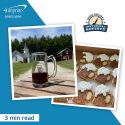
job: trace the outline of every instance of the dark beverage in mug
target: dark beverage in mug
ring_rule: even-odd
[[[48,79],[52,77],[55,77],[57,70],[56,60],[54,56],[53,55],[47,56],[47,53],[43,52],[34,52],[36,53],[32,53],[32,65],[33,63],[32,68],[32,81],[33,87],[41,88],[49,86],[48,85]],[[51,60],[53,64],[54,68],[54,69],[51,75],[48,73],[48,60]]]
[[[43,73],[32,73],[32,81],[35,83],[42,84],[48,82],[48,74],[45,72],[41,72]]]

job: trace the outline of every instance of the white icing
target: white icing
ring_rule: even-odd
[[[106,86],[102,84],[98,86],[97,86],[95,90],[95,97],[98,95],[103,94],[103,96],[106,96],[107,93],[110,92],[110,89]]]
[[[94,57],[92,56],[94,55],[89,52],[83,52],[81,53],[86,54],[82,57],[85,58],[87,62],[92,62]]]
[[[104,74],[102,75],[106,75],[110,74],[110,70],[108,68],[102,67],[98,69],[97,74],[97,75]]]
[[[110,61],[114,61],[114,60],[118,62],[119,58],[120,57],[116,54],[115,54],[110,57]]]
[[[80,91],[83,92],[86,90],[92,90],[92,84],[89,84],[91,83],[84,81],[82,81],[78,83],[78,90],[82,90]]]
[[[91,63],[89,63],[84,65],[83,64],[82,69],[87,68],[87,71],[96,71],[96,69],[97,69],[95,65]]]
[[[117,76],[117,74],[118,68],[115,68],[112,73],[113,77],[116,78]]]
[[[101,61],[108,61],[109,60],[109,56],[108,56],[105,54],[101,54],[96,57],[101,59]]]

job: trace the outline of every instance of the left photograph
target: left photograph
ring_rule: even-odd
[[[8,28],[9,38],[10,57],[11,75],[11,82],[12,98],[13,100],[30,99],[46,98],[61,97],[69,97],[76,96],[77,94],[77,90],[75,80],[75,64],[74,60],[75,56],[74,30],[74,26],[72,24],[69,24],[65,25],[53,25],[39,26],[17,27],[12,27]]]

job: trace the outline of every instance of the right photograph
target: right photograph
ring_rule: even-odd
[[[89,44],[88,46],[84,45],[76,45],[76,62],[77,82],[78,96],[76,97],[71,97],[55,98],[52,100],[52,104],[56,104],[73,106],[86,107],[94,108],[107,109],[113,110],[116,109],[117,98],[117,94],[119,83],[119,75],[120,65],[121,49],[119,48],[91,46]]]

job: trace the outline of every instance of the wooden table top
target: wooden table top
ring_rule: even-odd
[[[41,98],[46,96],[50,96],[65,95],[75,95],[75,85],[74,80],[73,80],[69,78],[64,78],[66,79],[59,77],[50,78],[48,83],[47,86],[46,86],[42,88],[36,88],[33,86],[32,79],[31,77],[27,77],[26,79],[18,81],[14,81],[14,98],[32,97],[41,97]]]

